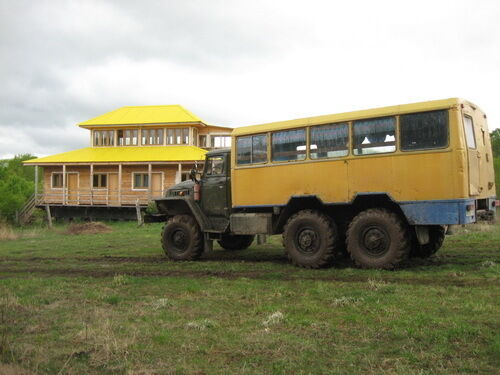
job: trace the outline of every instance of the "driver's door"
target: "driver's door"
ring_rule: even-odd
[[[229,211],[228,206],[228,185],[227,181],[229,168],[228,168],[227,154],[210,155],[206,160],[204,174],[201,183],[201,205],[206,216],[215,216],[224,217],[228,216]]]

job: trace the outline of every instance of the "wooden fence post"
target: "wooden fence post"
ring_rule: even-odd
[[[51,214],[50,207],[47,203],[45,206],[45,208],[47,215],[48,226],[51,230],[52,226],[52,218]]]
[[[138,226],[142,226],[143,224],[142,216],[139,201],[139,199],[137,199],[136,202],[136,211]]]

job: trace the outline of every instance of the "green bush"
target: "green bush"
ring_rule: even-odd
[[[21,209],[27,200],[34,192],[34,167],[23,167],[22,161],[34,158],[33,155],[25,154],[19,155],[12,159],[0,161],[0,217],[13,222],[17,210]]]

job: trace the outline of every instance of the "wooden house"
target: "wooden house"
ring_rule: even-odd
[[[202,164],[207,150],[220,147],[229,147],[231,128],[209,125],[180,105],[164,105],[160,106],[133,106],[123,107],[77,125],[89,130],[90,147],[26,161],[25,165],[35,165],[37,183],[39,175],[43,176],[43,189],[35,192],[35,204],[39,207],[50,207],[53,216],[69,217],[121,218],[134,216],[137,205],[144,207],[153,199],[162,196],[167,188],[188,178],[190,171],[195,163]],[[43,167],[41,174],[38,167]]]

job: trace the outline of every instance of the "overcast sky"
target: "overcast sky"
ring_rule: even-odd
[[[500,126],[500,1],[496,0],[342,1],[179,0],[141,1],[0,0],[0,159],[22,153],[30,153],[41,156],[89,146],[88,130],[78,128],[76,124],[125,105],[181,104],[209,123],[236,127],[245,125],[435,99],[462,97],[474,102],[487,112],[490,130]]]

